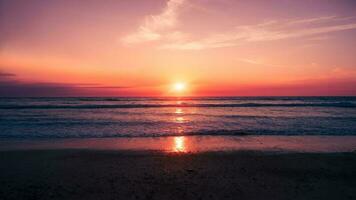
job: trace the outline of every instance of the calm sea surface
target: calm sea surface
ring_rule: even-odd
[[[205,135],[356,135],[356,97],[223,97],[219,98],[0,98],[0,138],[77,138],[154,136]]]

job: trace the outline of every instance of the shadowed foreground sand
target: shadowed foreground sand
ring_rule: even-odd
[[[142,199],[282,199],[356,199],[356,153],[286,153],[282,154],[263,152],[241,151],[186,154],[143,151],[139,152],[129,151],[66,150],[29,150],[25,151],[0,151],[0,199]]]

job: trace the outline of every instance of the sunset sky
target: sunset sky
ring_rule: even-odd
[[[235,96],[356,95],[356,0],[251,0],[247,1],[231,0],[45,0],[0,0],[0,96],[169,96],[177,94],[191,96]],[[174,86],[177,82],[185,85],[184,91],[174,91]]]

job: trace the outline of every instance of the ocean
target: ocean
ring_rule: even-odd
[[[106,98],[87,98],[79,97],[77,98],[0,98],[0,138],[90,138],[123,137],[147,137],[170,136],[199,135],[293,135],[356,135],[356,97],[200,97],[194,98],[188,97],[176,98],[172,97],[166,98],[124,98],[120,97]]]

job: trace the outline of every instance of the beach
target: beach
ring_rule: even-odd
[[[271,1],[255,0],[106,0],[0,0],[0,200],[320,200],[356,200],[356,56],[356,0],[275,0]]]
[[[203,151],[164,151],[153,148],[149,149],[135,149],[112,147],[104,148],[100,145],[96,148],[95,144],[103,144],[99,141],[90,143],[91,147],[85,145],[78,148],[73,148],[73,142],[67,146],[63,146],[64,142],[51,148],[45,145],[21,148],[9,148],[0,150],[0,197],[5,200],[10,199],[356,199],[356,155],[352,148],[353,142],[348,150],[344,149],[325,151],[305,148],[298,151],[289,151],[279,148],[266,150],[255,148],[215,150]],[[209,139],[199,139],[200,143],[209,143]],[[318,146],[315,138],[310,144]],[[187,144],[191,138],[186,138],[183,146]],[[288,138],[283,138],[278,141],[288,141]],[[175,138],[166,138],[166,142]],[[340,143],[340,147],[348,146]],[[262,143],[264,138],[258,138]],[[296,142],[301,140],[289,139]],[[324,142],[331,139],[324,138]],[[348,141],[353,139],[344,138]]]
[[[355,97],[252,97],[120,98],[106,98],[100,97],[86,98],[75,97],[71,98],[0,98],[0,200],[49,200],[132,199],[182,200],[187,199],[326,199],[356,199],[356,126]]]

